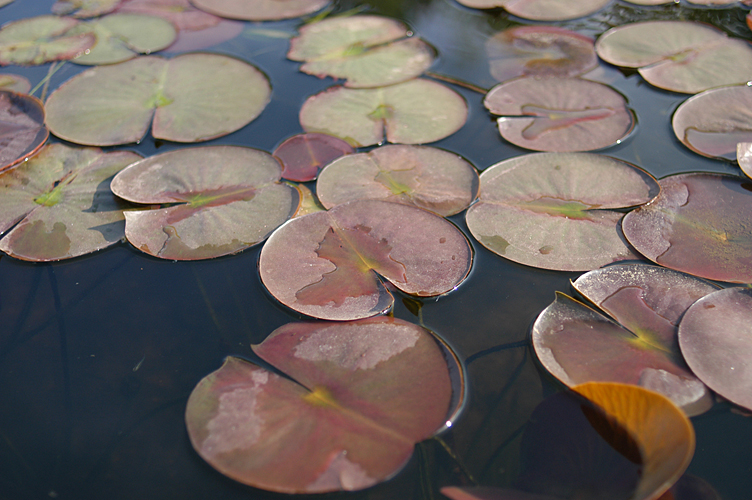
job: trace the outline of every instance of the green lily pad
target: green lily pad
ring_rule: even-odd
[[[52,7],[52,12],[58,15],[69,15],[78,18],[86,18],[95,17],[110,13],[118,7],[122,0],[57,0]]]
[[[435,56],[435,49],[417,37],[407,38],[410,32],[406,25],[396,20],[378,16],[364,16],[334,17],[300,27],[298,36],[292,39],[287,57],[292,60],[305,62],[300,68],[302,72],[320,77],[330,76],[347,80],[344,86],[354,88],[377,87],[402,82],[419,76],[431,65]]]
[[[0,233],[7,232],[0,241],[0,250],[18,259],[33,261],[54,261],[79,256],[113,245],[122,239],[124,226],[123,208],[127,205],[115,197],[109,189],[110,178],[123,168],[142,157],[129,151],[105,153],[96,148],[73,148],[60,144],[52,144],[45,147],[35,156],[23,164],[0,175]]]
[[[253,21],[261,21],[276,20],[300,17],[317,11],[329,4],[331,0],[192,0],[193,4],[201,10],[226,18]]]
[[[467,210],[466,221],[471,234],[485,247],[503,257],[522,264],[540,268],[571,271],[591,270],[616,261],[637,258],[623,241],[618,226],[623,214],[612,210],[648,203],[658,192],[657,182],[645,172],[626,163],[608,157],[584,153],[541,153],[526,155],[503,161],[484,170],[480,177],[481,187],[479,201]]]
[[[227,146],[213,146],[175,150],[139,161],[121,172],[113,179],[111,187],[115,194],[131,202],[143,204],[165,204],[169,206],[153,210],[126,211],[125,235],[135,247],[153,256],[174,260],[191,260],[211,258],[239,252],[264,240],[268,234],[290,217],[297,209],[299,200],[295,188],[279,183],[281,170],[277,161],[268,153],[250,148]]]
[[[541,21],[557,21],[573,19],[586,16],[599,10],[612,0],[579,0],[575,1],[569,0],[456,0],[461,4],[468,7],[482,9],[503,8],[511,14],[526,19]]]
[[[72,61],[78,64],[95,65],[122,62],[133,58],[140,54],[147,54],[161,50],[169,46],[175,41],[177,34],[175,27],[168,21],[159,17],[135,14],[118,13],[106,16],[99,19],[77,25],[68,33],[94,33],[97,38],[97,44],[87,53],[80,56]]]
[[[53,134],[72,142],[97,146],[124,144],[141,141],[150,125],[153,137],[178,142],[197,142],[212,139],[234,132],[256,118],[268,103],[271,90],[266,76],[253,66],[235,58],[216,54],[190,53],[167,60],[156,56],[139,57],[123,63],[93,68],[70,79],[51,94],[46,104],[47,124]]]
[[[752,89],[745,84],[708,90],[686,100],[675,111],[672,121],[673,130],[677,138],[686,146],[693,151],[704,156],[731,159],[736,159],[737,143],[752,142]]]
[[[682,352],[688,364],[701,380],[723,397],[748,410],[752,410],[752,333],[752,291],[746,288],[727,288],[708,295],[699,300],[687,310],[679,326],[679,340]]]
[[[222,19],[207,12],[200,10],[195,7],[187,0],[123,0],[116,12],[123,13],[142,14],[162,17],[170,22],[181,31],[198,31],[218,25]]]
[[[340,158],[326,166],[319,175],[316,191],[323,206],[328,209],[336,205],[360,199],[379,199],[411,205],[433,211],[443,216],[449,216],[466,209],[476,198],[479,184],[478,175],[472,164],[455,154],[429,146],[391,145],[376,148],[367,153],[361,153]]]
[[[7,90],[22,94],[26,93],[31,89],[31,85],[28,79],[19,75],[7,73],[0,73],[0,90]]]
[[[44,106],[40,100],[32,96],[4,90],[0,90],[0,172],[35,154],[43,145],[47,139],[49,133],[44,124]]]
[[[630,133],[634,125],[634,120],[623,96],[606,85],[577,78],[543,78],[523,77],[500,84],[490,90],[484,100],[484,105],[492,113],[500,116],[497,121],[501,136],[513,144],[532,150],[557,152],[586,151],[604,148],[618,143]]]
[[[321,168],[337,158],[354,152],[354,148],[345,141],[331,135],[315,133],[298,134],[287,139],[274,150],[273,154],[283,166],[282,177],[293,181],[304,182],[316,179]]]
[[[21,65],[37,65],[52,61],[72,59],[94,46],[96,38],[92,33],[72,34],[67,33],[80,22],[75,19],[48,15],[20,20],[6,24],[0,28],[0,65],[16,64]]]
[[[444,85],[424,79],[415,79],[398,84],[371,89],[350,89],[340,86],[332,87],[307,99],[300,112],[300,123],[307,132],[322,132],[339,137],[358,147],[379,144],[386,140],[393,143],[418,144],[437,141],[451,135],[463,126],[467,118],[467,104],[459,94]]]
[[[405,293],[418,296],[436,296],[451,292],[468,275],[472,260],[472,251],[466,238],[452,223],[437,215],[415,207],[378,200],[362,200],[339,205],[326,212],[318,212],[293,219],[276,230],[262,248],[259,263],[261,280],[273,297],[291,309],[319,319],[346,320],[375,316],[389,309],[394,299],[377,275]]]
[[[596,51],[602,59],[617,66],[636,67],[645,80],[657,87],[677,92],[696,93],[718,86],[745,83],[752,72],[752,49],[747,41],[727,37],[722,31],[700,23],[680,21],[650,21],[630,24],[613,28],[602,35],[596,43]]]
[[[750,182],[744,178],[710,173],[696,173],[671,176],[660,180],[661,194],[651,203],[635,210],[626,215],[623,222],[623,233],[637,251],[652,261],[669,268],[713,280],[741,283],[752,283],[752,228],[749,223],[749,215],[752,211],[752,196]]]
[[[222,473],[238,481],[258,488],[287,493],[316,493],[367,488],[392,476],[407,462],[416,443],[431,436],[445,424],[449,413],[452,390],[447,363],[437,342],[426,329],[394,318],[380,317],[348,323],[290,323],[279,328],[253,350],[257,355],[289,377],[283,377],[239,358],[228,357],[220,369],[205,377],[192,392],[186,408],[186,422],[191,443],[200,456]]]

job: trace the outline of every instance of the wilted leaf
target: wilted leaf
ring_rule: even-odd
[[[315,133],[298,134],[287,139],[274,150],[273,154],[282,164],[282,177],[293,181],[304,182],[316,179],[320,170],[333,160],[343,155],[354,153],[354,148],[345,141],[331,135]]]
[[[68,15],[79,18],[87,18],[100,16],[111,12],[120,5],[121,0],[57,0],[52,7],[52,12],[58,15]]]
[[[33,96],[4,90],[0,90],[0,172],[33,155],[40,149],[45,142],[49,134],[47,129],[44,125],[44,104]]]
[[[227,18],[254,21],[261,21],[285,19],[298,17],[318,11],[330,3],[330,0],[192,0],[193,4],[201,10]]]
[[[20,20],[6,24],[0,28],[0,65],[16,64],[21,65],[37,65],[52,61],[72,59],[90,49],[96,42],[96,37],[90,33],[68,35],[68,31],[79,23],[76,19],[49,15]]]

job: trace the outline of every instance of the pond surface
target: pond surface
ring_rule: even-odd
[[[277,498],[281,496],[246,487],[217,473],[194,452],[187,437],[183,416],[188,395],[201,377],[218,368],[227,355],[250,356],[250,345],[260,342],[277,327],[297,319],[266,293],[256,272],[260,245],[233,256],[199,262],[169,262],[147,256],[124,242],[92,255],[57,264],[31,264],[0,256],[0,499]],[[455,461],[435,439],[422,443],[407,466],[391,480],[363,492],[332,496],[356,499],[440,499],[440,486],[468,484],[468,472],[480,485],[509,485],[519,472],[519,438],[537,404],[562,387],[539,367],[528,345],[529,327],[537,315],[580,274],[537,270],[504,260],[471,240],[476,253],[472,274],[457,290],[441,298],[421,300],[420,319],[455,349],[467,365],[469,396],[464,413],[441,438],[454,451]],[[484,50],[484,40],[501,29],[526,23],[501,11],[474,11],[449,0],[352,2],[336,2],[336,12],[354,9],[403,19],[440,54],[431,71],[489,88],[496,83],[490,76]],[[302,131],[296,117],[305,98],[333,84],[298,72],[299,63],[286,60],[287,38],[266,36],[264,29],[293,33],[300,20],[249,24],[240,35],[209,50],[249,60],[269,76],[273,87],[272,101],[258,119],[239,131],[208,143],[242,145],[270,151],[289,136]],[[633,133],[620,144],[599,152],[637,164],[658,178],[677,172],[709,171],[739,174],[737,164],[706,159],[689,151],[676,140],[670,128],[670,115],[687,96],[654,89],[634,73],[628,75],[602,64],[605,79],[626,96],[639,121]],[[721,402],[706,414],[692,419],[697,433],[697,449],[688,472],[709,482],[725,500],[747,499],[752,488],[752,422]],[[554,24],[592,35],[628,21],[654,19],[705,20],[735,36],[752,39],[744,20],[746,8],[704,9],[682,4],[642,9],[619,1],[587,19]],[[459,132],[432,145],[463,155],[481,171],[499,161],[528,152],[502,141],[479,93],[455,86],[469,103],[469,121]],[[2,22],[49,13],[52,1],[18,0],[0,10]],[[125,147],[147,156],[181,147],[147,138],[139,145]],[[417,301],[398,298],[393,315],[417,323]],[[84,68],[67,62],[51,78],[48,93]],[[47,75],[48,66],[24,68],[9,66],[2,71],[25,74],[34,85]],[[451,218],[467,235],[463,212]]]

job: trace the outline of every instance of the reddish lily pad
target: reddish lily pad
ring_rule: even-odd
[[[368,198],[408,204],[433,211],[443,216],[449,216],[466,209],[476,199],[479,184],[478,175],[473,165],[456,154],[427,146],[392,145],[376,148],[367,153],[361,153],[340,158],[324,168],[319,177],[316,188],[319,199],[325,208],[355,200]]]
[[[679,106],[674,114],[672,122],[674,133],[683,144],[695,152],[704,156],[731,159],[735,158],[738,143],[752,141],[752,88],[745,84],[708,90],[688,99]]]
[[[35,154],[40,149],[47,139],[49,133],[44,124],[44,104],[33,96],[4,90],[0,90],[0,172]]]
[[[204,378],[191,393],[186,410],[186,422],[189,436],[195,450],[216,469],[235,480],[258,488],[287,493],[312,493],[363,489],[386,479],[397,472],[411,456],[415,443],[429,437],[443,425],[448,415],[452,391],[447,365],[441,350],[430,333],[418,326],[393,318],[380,317],[349,323],[292,323],[279,328],[253,350],[257,355],[287,375],[289,379],[238,358],[228,357],[221,368]]]
[[[282,177],[293,181],[304,182],[316,179],[321,168],[337,158],[355,151],[353,147],[345,141],[331,135],[316,133],[294,135],[287,139],[274,150],[273,155],[283,164]]]
[[[216,54],[190,53],[168,60],[155,56],[138,57],[124,63],[93,68],[72,78],[51,94],[46,104],[47,124],[53,134],[76,143],[101,146],[123,144],[140,141],[150,126],[154,137],[179,142],[198,142],[226,135],[244,126],[259,115],[268,102],[271,91],[267,78],[253,66],[234,58]]]
[[[550,26],[521,26],[502,31],[496,34],[486,42],[486,51],[489,58],[491,75],[498,81],[503,82],[521,76],[540,76],[573,77],[583,74],[597,67],[598,62],[594,47],[594,39],[566,29]]]
[[[38,154],[23,164],[0,175],[0,233],[7,232],[0,241],[0,250],[18,259],[33,261],[55,261],[87,254],[119,242],[123,238],[124,218],[122,209],[127,205],[111,194],[108,180],[123,168],[142,157],[131,152],[104,153],[96,148],[73,148],[59,144],[51,144],[42,149]]]
[[[747,82],[752,71],[752,48],[745,40],[729,38],[721,31],[703,24],[683,21],[650,21],[630,24],[613,28],[602,35],[596,43],[596,51],[601,58],[614,65],[639,68],[640,74],[652,85],[675,92],[696,93],[715,87]]]
[[[329,4],[331,0],[191,0],[196,7],[204,11],[226,18],[253,21],[261,21],[276,20],[300,17],[317,11]]]
[[[97,38],[91,33],[69,35],[68,31],[79,23],[76,19],[49,15],[20,20],[6,24],[0,28],[0,65],[16,64],[21,65],[37,65],[52,61],[72,59],[94,46]]]
[[[481,188],[479,201],[468,210],[466,219],[470,232],[485,247],[503,257],[522,264],[540,268],[571,271],[591,270],[612,262],[637,258],[622,240],[618,227],[622,214],[612,210],[642,204],[651,200],[658,192],[657,182],[643,171],[626,163],[608,157],[584,153],[540,153],[526,155],[503,161],[484,170],[480,176]]]
[[[752,187],[746,178],[710,173],[695,173],[671,176],[660,180],[661,193],[654,201],[627,214],[623,222],[623,230],[626,237],[636,250],[652,261],[669,268],[713,280],[741,283],[752,283],[752,228],[749,223],[749,215],[752,211]]]
[[[281,170],[276,160],[268,153],[250,148],[227,146],[213,146],[175,150],[139,161],[121,172],[113,180],[111,186],[114,193],[131,202],[145,204],[169,204],[169,206],[153,210],[127,211],[125,235],[135,247],[153,256],[174,260],[191,260],[211,258],[238,252],[262,241],[297,210],[298,198],[296,190],[279,182]]]
[[[358,147],[379,144],[386,140],[393,143],[418,144],[437,141],[451,135],[463,126],[467,118],[467,104],[459,94],[444,85],[424,79],[414,79],[403,83],[371,89],[350,89],[340,86],[332,87],[307,99],[300,112],[300,121],[306,132],[321,132],[339,137]]]
[[[383,86],[405,81],[419,76],[431,65],[435,56],[435,49],[417,37],[408,38],[410,32],[406,25],[396,20],[379,16],[364,16],[332,17],[301,27],[298,36],[292,39],[287,57],[292,60],[306,62],[299,68],[302,72],[320,77],[330,76],[346,80],[345,87],[362,88]]]
[[[116,9],[122,0],[57,0],[52,7],[52,12],[58,15],[68,15],[79,18],[87,18],[100,16],[111,12]]]
[[[484,99],[484,104],[494,115],[502,115],[497,120],[501,136],[516,145],[532,150],[557,152],[586,151],[604,148],[618,143],[629,134],[634,125],[632,113],[628,110],[623,96],[604,84],[576,78],[543,78],[523,77],[500,84],[491,89]]]
[[[611,1],[609,0],[580,0],[576,1],[568,0],[456,0],[461,4],[471,8],[486,9],[501,7],[511,14],[526,19],[542,21],[556,21],[573,19],[586,16],[599,10]]]
[[[701,380],[723,397],[752,411],[752,290],[744,288],[728,288],[708,295],[697,301],[685,314],[679,326],[679,340],[682,352],[688,364]]]
[[[174,53],[194,51],[211,47],[234,38],[243,32],[245,24],[243,22],[228,20],[221,20],[218,25],[199,30],[179,30],[176,41],[164,51]]]
[[[377,274],[405,293],[418,296],[436,296],[450,292],[468,275],[472,259],[472,251],[466,238],[452,223],[433,213],[410,206],[377,200],[362,200],[339,205],[326,212],[318,212],[293,219],[275,231],[263,247],[259,262],[261,280],[272,295],[285,305],[298,312],[321,319],[344,320],[363,318],[382,313],[390,308],[394,300]]]
[[[23,94],[28,92],[31,88],[31,85],[28,79],[20,75],[5,73],[0,73],[0,90],[7,90]]]

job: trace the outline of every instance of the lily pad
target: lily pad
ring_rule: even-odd
[[[283,164],[282,177],[289,180],[303,182],[314,180],[322,168],[335,159],[355,151],[353,147],[345,141],[331,135],[315,133],[299,134],[287,139],[274,150],[273,155]]]
[[[50,15],[45,15],[21,20],[5,24],[0,29],[0,65],[16,64],[21,65],[37,65],[52,61],[72,59],[90,49],[96,42],[96,37],[91,33],[69,35],[68,31],[79,23],[76,19]]]
[[[500,84],[490,90],[484,100],[484,105],[492,113],[500,116],[497,121],[501,136],[513,144],[532,150],[558,152],[587,151],[604,148],[618,143],[627,136],[634,126],[633,114],[627,109],[624,97],[606,85],[591,81],[575,78],[543,78],[523,77]]]
[[[648,21],[616,27],[603,34],[596,43],[596,51],[602,59],[617,66],[636,67],[645,80],[657,87],[677,92],[697,93],[717,86],[745,83],[752,72],[752,48],[747,41],[727,37],[724,33],[710,26],[698,23],[681,21]]]
[[[103,146],[140,142],[151,124],[153,137],[178,142],[198,142],[226,135],[243,127],[259,115],[268,102],[271,91],[267,77],[253,66],[235,58],[216,54],[191,53],[168,60],[155,56],[138,57],[124,63],[93,68],[70,79],[51,94],[46,104],[47,124],[53,134],[66,140],[82,144]]]
[[[191,0],[196,7],[204,11],[226,18],[253,21],[261,21],[276,20],[300,17],[317,11],[329,4],[331,0]]]
[[[57,0],[52,7],[52,12],[58,15],[67,15],[79,18],[87,18],[100,16],[111,12],[116,9],[122,0]]]
[[[751,411],[752,408],[752,290],[739,288],[729,288],[714,292],[697,301],[686,313],[679,326],[679,340],[682,352],[688,364],[701,380],[723,397]]]
[[[161,17],[169,21],[181,31],[194,31],[201,30],[218,25],[223,19],[198,9],[187,0],[123,0],[116,12],[150,15]]]
[[[4,90],[0,90],[0,172],[35,154],[40,149],[47,139],[49,133],[44,124],[44,104],[33,96]]]
[[[752,211],[752,187],[746,178],[710,173],[695,173],[671,176],[660,180],[661,193],[654,201],[627,214],[623,222],[623,230],[626,237],[636,250],[652,261],[669,268],[713,280],[741,283],[752,283],[752,228],[749,223],[749,215]]]
[[[119,13],[106,16],[90,22],[81,23],[72,29],[69,33],[94,33],[97,38],[97,43],[89,52],[80,56],[72,61],[78,64],[95,65],[122,62],[133,58],[140,54],[147,54],[161,50],[169,46],[175,41],[177,34],[175,27],[168,21],[160,17],[136,14]]]
[[[579,0],[575,1],[569,0],[456,0],[461,4],[471,8],[486,9],[501,7],[511,14],[526,19],[542,21],[557,21],[573,19],[586,16],[599,10],[612,0]]]
[[[19,93],[27,93],[31,89],[31,85],[28,79],[19,75],[7,73],[0,73],[0,90],[7,90]]]
[[[452,389],[447,364],[437,343],[429,332],[418,326],[393,318],[380,317],[349,323],[292,323],[279,328],[253,350],[257,355],[289,377],[284,377],[238,358],[228,357],[220,369],[205,377],[192,392],[186,408],[186,422],[191,443],[200,456],[222,473],[238,481],[258,488],[287,493],[315,493],[366,488],[386,479],[402,468],[412,454],[415,443],[431,436],[445,423],[449,411]]]
[[[752,178],[752,142],[743,142],[737,144],[737,161],[740,167],[744,173],[747,177]]]
[[[344,86],[356,88],[377,87],[401,82],[417,77],[430,67],[435,57],[435,49],[417,37],[407,38],[410,32],[406,25],[396,20],[379,16],[364,16],[332,17],[300,27],[298,36],[292,39],[287,57],[292,60],[306,62],[299,68],[302,72],[320,77],[330,76],[346,80]]]
[[[371,89],[350,89],[340,86],[332,87],[307,99],[300,111],[300,123],[307,132],[322,132],[339,137],[356,147],[379,144],[386,140],[393,143],[418,144],[437,141],[451,135],[463,126],[467,118],[467,104],[459,94],[444,85],[424,79],[414,79],[403,83]]]
[[[227,146],[214,146],[174,150],[139,161],[121,172],[113,179],[111,187],[115,194],[131,202],[145,204],[170,204],[155,210],[127,211],[125,235],[135,247],[153,256],[174,260],[191,260],[211,258],[238,252],[262,241],[297,210],[299,200],[295,189],[279,182],[281,170],[277,161],[268,153],[250,148]]]
[[[0,175],[0,234],[8,231],[0,241],[0,250],[18,259],[33,261],[53,261],[80,256],[112,245],[122,240],[124,225],[123,208],[127,205],[112,194],[109,188],[110,178],[123,168],[142,157],[129,151],[105,153],[96,148],[73,148],[60,144],[52,144],[45,147],[35,156],[23,164]]]
[[[695,152],[704,156],[731,159],[736,159],[737,144],[743,142],[752,142],[752,89],[745,84],[708,90],[686,100],[675,111],[672,121],[673,129],[676,136],[683,144]]]
[[[433,211],[443,216],[453,215],[467,208],[477,196],[479,183],[478,175],[473,165],[456,154],[427,146],[391,145],[373,149],[369,152],[346,156],[332,162],[323,169],[317,182],[316,191],[323,206],[328,209],[336,205],[360,199],[379,199],[411,205]]]
[[[521,76],[540,76],[575,77],[594,69],[599,64],[594,48],[594,39],[566,29],[550,26],[520,26],[497,33],[486,42],[486,51],[489,59],[491,75],[498,81],[503,82]]]
[[[273,297],[291,309],[320,319],[347,320],[367,317],[382,313],[392,306],[394,299],[377,275],[405,293],[424,297],[445,294],[457,287],[469,273],[472,259],[472,251],[466,238],[451,222],[430,212],[410,206],[377,200],[362,200],[339,205],[326,212],[319,212],[292,219],[274,232],[262,249],[259,262],[261,280]]]
[[[584,153],[541,153],[526,155],[503,161],[484,170],[480,177],[481,189],[479,201],[468,210],[466,218],[468,227],[474,237],[487,248],[501,256],[519,263],[540,268],[571,271],[591,270],[616,261],[637,258],[622,240],[618,226],[623,214],[612,209],[634,206],[648,202],[659,192],[657,182],[645,172],[626,163],[608,157]]]

